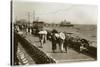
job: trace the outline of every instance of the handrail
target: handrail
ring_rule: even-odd
[[[23,37],[20,35],[16,33],[15,34],[14,36],[16,36],[18,40],[18,42],[20,42],[23,47],[26,51],[31,57],[31,58],[35,60],[36,64],[45,64],[52,63],[56,63],[55,60],[49,57],[42,51],[35,46],[33,45],[29,42]]]

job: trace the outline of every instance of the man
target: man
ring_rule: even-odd
[[[69,41],[69,37],[66,33],[65,36],[64,47],[67,54],[67,50],[69,43],[70,45]]]
[[[76,36],[75,41],[75,50],[76,48],[79,53],[80,53],[80,52],[81,40],[79,36]]]
[[[82,52],[82,50],[87,50],[88,52],[89,45],[89,41],[83,38],[82,40],[81,38],[81,41],[80,52]]]
[[[55,29],[53,29],[52,32],[51,37],[52,47],[52,51],[55,52],[56,48],[57,41],[57,37],[54,35],[59,32]]]

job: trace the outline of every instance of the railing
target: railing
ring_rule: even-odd
[[[18,40],[19,43],[20,41],[20,43],[26,51],[36,63],[37,64],[43,64],[56,63],[55,60],[46,55],[46,54],[35,46],[33,45],[29,42],[23,37],[20,35],[16,33],[13,35],[16,36]]]
[[[35,46],[35,45],[32,44],[28,41],[22,36],[16,33],[14,33],[14,36],[16,36],[17,41],[20,42],[20,43],[25,50],[26,50],[27,54],[29,54],[31,58],[35,61],[36,64],[43,64],[56,63],[56,61],[52,58],[48,56],[46,55],[48,54],[46,54]],[[91,54],[88,56],[91,56],[96,59],[97,59],[97,48],[95,47],[90,46],[87,54]],[[15,39],[14,41],[16,41]],[[85,52],[84,54],[86,54]]]
[[[97,59],[97,48],[92,46],[90,46],[88,52],[93,58]]]

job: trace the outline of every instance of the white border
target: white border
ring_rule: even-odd
[[[0,0],[0,67],[6,67],[11,65],[9,65],[10,63],[10,0]],[[96,62],[83,62],[85,63],[81,62],[73,63],[60,64],[54,65],[56,64],[48,65],[41,65],[44,67],[48,67],[46,66],[51,67],[51,66],[54,67],[60,67],[62,66],[67,67],[65,66],[70,67],[77,67],[75,66],[80,67],[81,66],[82,67],[86,66],[87,67],[92,66],[90,67],[95,67],[93,66],[98,67],[100,64],[100,57],[99,59],[100,55],[100,51],[99,53],[100,49],[100,44],[99,46],[100,42],[99,40],[100,34],[99,36],[100,32],[99,34],[100,26],[99,28],[100,24],[100,18],[99,20],[100,14],[100,7],[99,3],[100,5],[100,0],[26,0],[29,1],[39,1],[46,2],[44,1],[49,2],[57,2],[66,3],[64,2],[71,4],[69,3],[74,4],[85,4],[94,5],[98,5],[98,25],[97,23],[98,29],[98,36],[97,40],[99,41],[97,41],[98,47],[98,61]],[[42,66],[40,65],[32,65],[35,66]],[[25,0],[19,0],[22,1],[27,1]]]

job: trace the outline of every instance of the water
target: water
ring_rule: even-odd
[[[49,27],[51,26],[47,27],[47,28],[51,30],[51,29],[55,29],[59,31],[66,32],[70,32],[75,34],[76,35],[81,36],[79,37],[84,38],[90,41],[91,42],[93,42],[93,44],[96,43],[94,44],[96,45],[92,45],[96,47],[97,41],[97,25],[80,25],[76,24],[78,25],[74,25],[74,27],[58,27],[60,26],[54,27]]]

